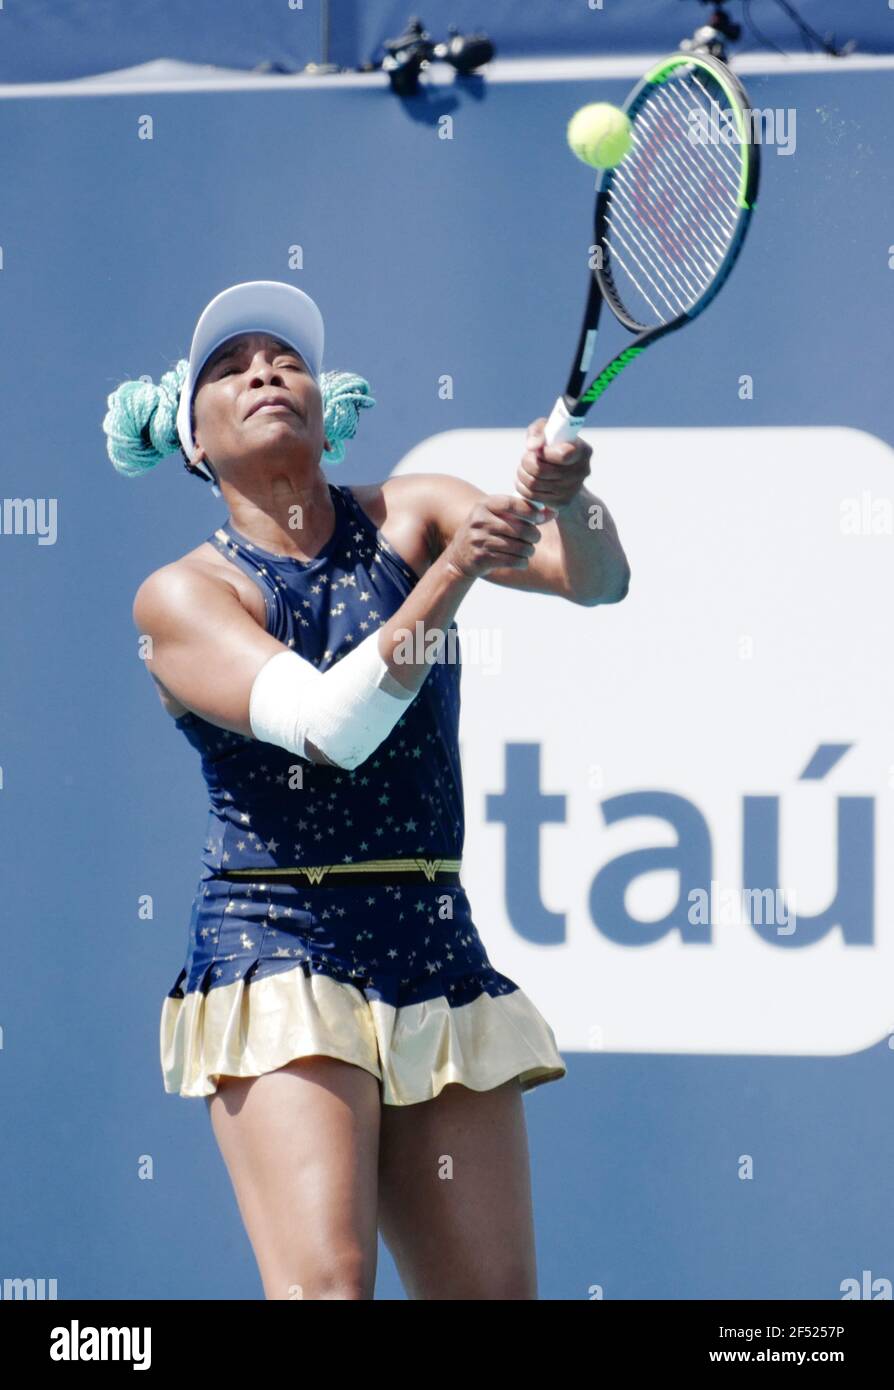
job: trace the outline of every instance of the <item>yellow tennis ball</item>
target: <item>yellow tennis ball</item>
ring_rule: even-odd
[[[600,168],[614,168],[628,152],[632,144],[631,125],[626,113],[609,103],[600,102],[586,105],[578,110],[571,119],[566,130],[569,146],[577,157],[590,166]]]

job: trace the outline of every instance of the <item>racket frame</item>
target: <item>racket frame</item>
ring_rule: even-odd
[[[750,109],[744,87],[726,65],[710,54],[679,51],[660,61],[646,73],[628,97],[622,109],[632,120],[648,91],[667,80],[680,67],[686,66],[704,69],[722,89],[734,114],[739,142],[748,155],[743,160],[736,202],[740,214],[730,244],[710,284],[690,308],[667,322],[647,328],[629,315],[617,295],[611,272],[610,252],[590,272],[587,302],[574,361],[564,393],[557,400],[546,426],[545,444],[574,439],[584,423],[588,411],[625,367],[655,342],[697,318],[722,288],[739,254],[757,197],[760,165],[759,145],[746,130],[743,113]],[[634,342],[619,350],[582,390],[597,339],[602,302],[607,302],[617,320],[636,337]],[[609,190],[614,169],[603,170],[597,185],[594,216],[594,247],[602,250]]]

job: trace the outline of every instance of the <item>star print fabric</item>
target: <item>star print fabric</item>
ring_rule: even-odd
[[[458,737],[461,668],[455,643],[455,660],[436,663],[397,725],[370,758],[352,771],[315,765],[284,750],[219,728],[190,711],[175,722],[199,754],[209,797],[207,833],[188,930],[186,961],[163,1004],[159,1042],[165,1090],[187,1096],[213,1095],[220,1075],[260,1075],[302,1055],[334,1056],[363,1067],[380,1080],[383,1104],[411,1104],[432,1097],[451,1081],[484,1091],[518,1075],[523,1089],[566,1075],[552,1030],[523,990],[491,965],[460,882],[390,881],[387,870],[362,884],[342,876],[310,884],[286,882],[271,871],[307,866],[461,861],[464,837],[463,796]],[[261,587],[269,632],[324,671],[398,609],[418,579],[357,503],[349,487],[329,484],[336,516],[335,531],[316,557],[307,563],[263,550],[225,523],[208,540]],[[226,878],[232,871],[252,871],[252,880]]]

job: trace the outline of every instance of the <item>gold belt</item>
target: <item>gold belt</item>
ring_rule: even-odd
[[[257,881],[266,881],[270,879],[291,880],[304,884],[316,885],[333,876],[350,884],[361,882],[381,882],[384,877],[397,882],[425,880],[429,882],[460,885],[461,859],[429,859],[410,857],[323,865],[221,870],[215,876],[225,879]]]

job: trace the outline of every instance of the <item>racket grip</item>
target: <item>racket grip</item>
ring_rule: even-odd
[[[584,417],[572,416],[566,407],[564,399],[560,395],[554,406],[545,428],[545,444],[549,446],[555,443],[573,441],[584,424]]]
[[[557,442],[573,441],[584,423],[584,417],[573,417],[567,409],[563,397],[559,396],[545,427],[544,440],[547,446]],[[545,505],[525,498],[542,513]],[[543,515],[531,519],[538,525],[543,524]],[[522,496],[516,487],[515,495]]]

